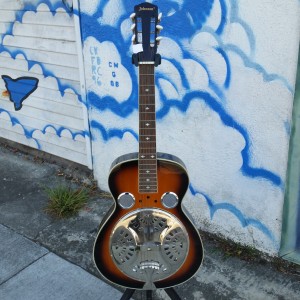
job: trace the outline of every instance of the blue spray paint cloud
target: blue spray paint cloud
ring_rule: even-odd
[[[34,132],[40,132],[44,134],[46,134],[46,129],[52,127],[55,131],[57,136],[61,137],[61,135],[64,130],[68,131],[72,135],[72,139],[75,140],[76,136],[79,135],[84,137],[88,136],[89,138],[90,134],[86,131],[73,131],[68,128],[62,126],[58,127],[58,128],[51,124],[45,125],[43,129],[31,128],[30,129],[26,126],[21,123],[18,118],[14,116],[8,111],[4,109],[0,108],[0,114],[2,113],[6,113],[9,117],[13,126],[18,125],[20,125],[24,132],[24,134],[27,139],[31,139],[35,141],[39,150],[42,150],[39,141],[35,138],[33,136]]]
[[[130,133],[138,142],[138,135],[135,131],[130,128],[120,129],[116,128],[110,129],[106,129],[103,125],[98,122],[94,120],[92,121],[91,122],[91,128],[93,128],[99,131],[103,140],[106,141],[116,137],[120,139],[122,139],[125,133]],[[97,137],[93,137],[93,140],[97,139],[95,138]]]
[[[189,189],[191,191],[192,195],[196,196],[198,194],[204,197],[205,200],[208,206],[210,211],[210,216],[212,220],[214,216],[217,211],[221,210],[225,210],[229,212],[237,218],[240,222],[243,228],[244,227],[253,226],[259,230],[271,240],[276,248],[278,248],[278,243],[270,229],[265,225],[261,222],[253,218],[249,218],[236,207],[233,205],[229,203],[225,202],[220,203],[216,203],[206,194],[195,189],[192,184],[190,184]]]

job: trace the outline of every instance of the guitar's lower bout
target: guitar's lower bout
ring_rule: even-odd
[[[116,202],[103,220],[94,247],[94,260],[99,272],[111,282],[128,288],[143,289],[165,288],[181,284],[193,276],[201,265],[203,257],[203,249],[200,236],[190,220],[183,211],[181,202],[189,183],[188,176],[183,164],[178,158],[167,154],[158,153],[157,164],[157,192],[147,193],[140,193],[138,183],[138,165],[137,152],[120,157],[113,163],[109,178],[109,186],[115,201],[122,193],[130,193],[135,200],[134,204],[128,209],[122,209]],[[178,205],[173,208],[166,208],[161,201],[163,195],[170,192],[178,197]]]

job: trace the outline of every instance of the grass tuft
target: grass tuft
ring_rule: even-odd
[[[46,208],[46,212],[57,217],[62,218],[66,218],[75,215],[86,203],[88,199],[88,192],[84,189],[71,189],[70,187],[61,185],[54,188],[46,188],[46,192],[48,196],[49,200],[48,204]]]

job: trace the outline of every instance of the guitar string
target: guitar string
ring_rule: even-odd
[[[140,176],[146,165],[146,170],[150,170],[148,159],[150,155],[152,155],[154,146],[152,141],[146,145],[146,149],[144,149],[145,143],[144,136],[150,137],[145,133],[147,129],[142,129],[142,123],[149,120],[153,121],[153,109],[149,113],[147,110],[144,115],[142,109],[149,107],[144,105],[150,104],[154,93],[151,90],[151,96],[148,96],[145,92],[150,91],[150,87],[151,83],[152,83],[152,89],[154,82],[150,82],[154,79],[154,69],[151,73],[148,71],[152,71],[151,65],[147,65],[143,66],[140,65],[139,69],[140,73],[140,87],[139,87],[141,94],[140,93],[139,106],[140,113],[139,116],[139,123],[140,131],[139,129],[140,142],[139,144],[141,153],[145,153],[147,160],[145,160],[141,157],[138,159],[142,158],[142,162],[139,166],[139,188],[141,188],[144,193],[145,177]],[[149,227],[152,224],[149,224],[151,218],[147,215],[144,216],[145,220],[145,225],[147,229],[146,237],[143,237],[147,242],[150,234]],[[149,258],[148,249],[143,248],[146,250],[141,253],[143,260],[146,264],[149,263]],[[152,124],[151,129],[147,130],[153,137],[153,123]],[[144,202],[148,196],[145,197],[143,193]],[[152,180],[149,186],[152,187]],[[146,206],[150,205],[147,202]],[[144,293],[141,293],[142,298]],[[148,116],[152,113],[151,117]],[[150,172],[153,173],[152,169]],[[147,271],[145,268],[146,273],[147,275]],[[144,264],[144,269],[146,266]],[[151,77],[148,75],[152,75]],[[155,114],[155,108],[154,111]],[[142,156],[142,154],[139,155]]]

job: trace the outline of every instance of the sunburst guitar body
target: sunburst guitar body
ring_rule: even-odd
[[[160,65],[160,56],[156,54],[158,41],[157,35],[161,27],[158,23],[160,19],[157,6],[147,3],[135,6],[135,12],[132,16],[134,22],[133,53],[133,63],[139,67],[139,152],[127,154],[118,158],[113,162],[108,179],[109,187],[115,201],[113,205],[101,223],[94,247],[94,258],[95,264],[100,273],[108,280],[118,285],[132,289],[153,290],[159,288],[168,288],[185,282],[195,274],[201,265],[203,257],[203,249],[200,235],[182,206],[182,200],[189,186],[189,178],[183,162],[178,158],[169,154],[156,152],[156,132],[154,67]]]

